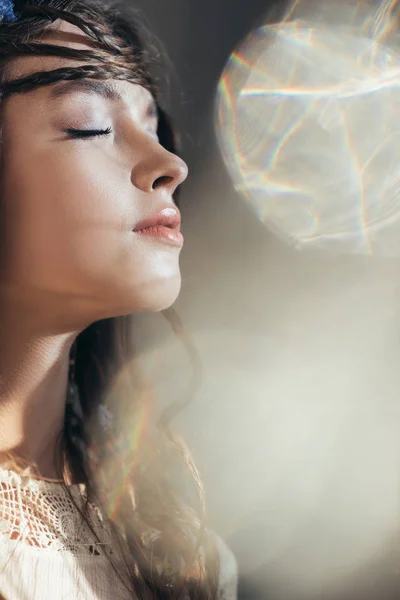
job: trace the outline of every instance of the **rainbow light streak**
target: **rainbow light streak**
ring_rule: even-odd
[[[133,470],[137,466],[143,441],[148,433],[153,415],[154,399],[153,392],[147,389],[142,391],[139,403],[135,397],[135,410],[132,410],[132,387],[128,384],[132,375],[128,364],[118,376],[109,396],[110,409],[113,414],[123,413],[123,424],[124,430],[120,432],[118,438],[109,442],[106,455],[99,466],[99,472],[106,481],[101,481],[98,485],[106,487],[105,494],[107,515],[111,520],[115,520],[121,507],[121,502],[125,492],[132,483]]]

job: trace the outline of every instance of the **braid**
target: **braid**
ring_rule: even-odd
[[[80,458],[84,458],[86,446],[86,433],[84,425],[82,408],[79,395],[79,391],[75,379],[75,371],[76,341],[71,349],[70,358],[70,362],[68,378],[67,399],[65,413],[65,432],[67,435],[67,440],[73,443],[75,448],[80,454]]]
[[[31,5],[26,4],[19,8],[20,17],[31,14],[35,15],[40,14],[45,15],[51,22],[59,18],[69,22],[78,27],[91,38],[95,50],[81,50],[57,45],[28,41],[34,37],[34,27],[27,23],[27,36],[17,41],[13,32],[13,24],[9,25],[6,31],[2,32],[0,46],[0,61],[20,56],[56,56],[93,63],[82,65],[78,67],[67,67],[46,71],[42,71],[7,82],[1,82],[0,92],[3,99],[12,94],[25,93],[34,89],[39,86],[45,86],[64,81],[84,78],[125,80],[142,85],[155,95],[155,90],[145,63],[144,54],[137,43],[131,43],[118,36],[110,36],[109,31],[105,26],[100,26],[89,19],[84,21],[72,13],[57,9],[51,6]],[[115,17],[117,27],[118,21],[118,12]],[[16,26],[20,27],[19,22]]]
[[[86,78],[92,78],[106,80],[110,80],[110,66],[105,67],[101,67],[89,65],[83,65],[77,68],[75,67],[65,67],[48,71],[37,72],[32,76],[28,76],[4,83],[0,86],[3,98],[13,94],[28,92],[39,86],[48,85],[62,81]],[[123,69],[121,73],[121,67],[117,67],[113,73],[113,78],[126,81],[131,73],[130,69]]]

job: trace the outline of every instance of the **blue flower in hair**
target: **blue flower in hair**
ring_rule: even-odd
[[[15,21],[17,18],[14,12],[14,7],[13,0],[0,0],[0,22],[3,23],[9,23]]]

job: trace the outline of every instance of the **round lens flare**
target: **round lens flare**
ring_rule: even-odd
[[[394,257],[400,257],[400,49],[399,45],[400,17],[399,1],[384,1],[307,0],[294,2],[280,23],[261,25],[231,56],[219,83],[217,96],[216,131],[223,157],[237,189],[242,193],[266,227],[297,248],[315,247],[337,252]]]

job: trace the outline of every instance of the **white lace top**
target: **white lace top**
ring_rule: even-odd
[[[94,530],[101,540],[101,544],[96,543],[88,527],[84,524],[74,504],[60,484],[21,476],[13,471],[0,468],[0,592],[6,600],[120,600],[133,600],[113,570],[105,550],[118,560],[118,551],[112,548],[110,533],[97,507],[91,504],[89,517]],[[221,566],[220,577],[220,600],[236,600],[237,575],[235,559],[222,540],[218,539]],[[82,506],[85,495],[84,484],[76,484],[68,486],[78,506]]]

